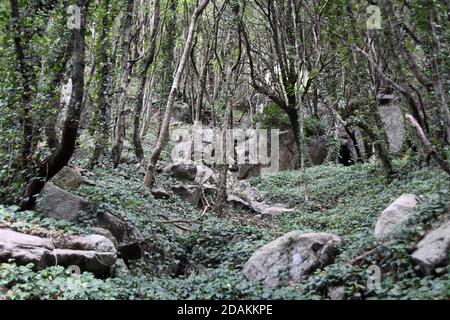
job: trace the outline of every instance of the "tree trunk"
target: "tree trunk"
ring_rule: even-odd
[[[122,65],[119,95],[117,103],[117,117],[115,133],[115,140],[112,152],[112,157],[115,169],[119,165],[121,156],[122,154],[126,131],[126,117],[127,113],[126,108],[126,94],[128,89],[129,79],[129,61],[131,42],[131,31],[133,18],[134,4],[134,0],[127,0],[127,7],[124,20],[124,34],[122,58]]]
[[[10,0],[11,18],[14,21],[13,26],[13,36],[15,51],[18,67],[18,71],[21,77],[22,87],[23,88],[21,100],[22,107],[21,111],[21,124],[23,128],[23,134],[22,157],[24,161],[29,160],[32,154],[33,126],[32,120],[30,114],[31,90],[32,74],[32,70],[30,66],[26,61],[25,52],[21,37],[23,33],[20,17],[18,0]]]
[[[38,176],[32,179],[25,190],[24,199],[21,204],[21,208],[25,210],[29,210],[34,208],[37,196],[43,188],[48,180],[55,176],[69,161],[75,149],[76,142],[83,99],[84,86],[85,52],[86,19],[87,11],[87,4],[88,0],[77,0],[77,4],[81,11],[81,20],[80,29],[73,29],[73,49],[72,60],[73,68],[72,79],[73,89],[64,124],[61,141],[57,149],[40,165],[39,169]]]
[[[99,59],[100,68],[99,72],[100,76],[100,81],[98,89],[98,106],[99,110],[98,121],[98,132],[96,137],[94,150],[88,165],[88,168],[93,169],[97,163],[100,157],[105,151],[108,142],[109,132],[109,126],[110,100],[109,95],[111,87],[111,66],[112,62],[108,56],[108,50],[101,49],[109,45],[108,32],[108,27],[110,19],[107,13],[102,18],[102,28],[99,41],[100,50],[99,51],[100,56]],[[107,8],[109,4],[109,0],[104,1],[105,8]]]
[[[160,0],[156,0],[155,5],[154,12],[154,16],[152,29],[151,36],[151,41],[147,56],[144,61],[139,90],[137,99],[135,107],[134,119],[133,142],[135,149],[135,154],[137,159],[139,163],[142,162],[144,155],[140,137],[140,129],[141,123],[140,119],[143,107],[144,101],[144,93],[148,78],[148,71],[150,67],[153,63],[155,58],[156,52],[156,46],[157,38],[160,22]]]
[[[198,19],[208,4],[210,0],[202,0],[194,11],[190,24],[188,33],[183,52],[175,75],[170,93],[168,99],[164,118],[156,146],[151,157],[148,167],[146,177],[145,175],[144,183],[147,188],[151,188],[157,164],[169,133],[169,127],[174,105],[175,99],[180,81],[187,61],[189,57],[190,51],[192,46],[193,36]]]

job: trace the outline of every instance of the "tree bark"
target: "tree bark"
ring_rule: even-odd
[[[450,164],[446,161],[438,154],[436,149],[431,143],[427,137],[423,130],[417,121],[413,116],[408,114],[406,118],[410,123],[415,130],[415,132],[421,143],[423,147],[427,157],[432,157],[441,168],[443,170],[450,175]]]
[[[19,4],[17,0],[10,0],[11,18],[13,21],[13,37],[16,57],[18,65],[18,70],[21,77],[22,87],[23,88],[21,100],[22,105],[21,114],[21,122],[23,129],[23,134],[22,157],[24,161],[29,160],[32,154],[33,126],[32,119],[30,113],[31,92],[32,72],[31,68],[26,61],[25,52],[21,35],[23,34],[22,26],[20,20]]]
[[[112,158],[115,169],[120,164],[120,160],[123,150],[123,146],[126,133],[126,117],[127,113],[126,108],[126,94],[128,89],[130,68],[129,67],[129,61],[131,42],[131,32],[134,9],[134,0],[127,0],[127,8],[125,14],[123,30],[124,28],[124,34],[122,58],[122,67],[120,84],[119,95],[117,103],[117,116],[114,145],[112,151]]]
[[[148,71],[150,67],[153,63],[155,58],[156,52],[156,46],[161,14],[160,9],[161,0],[156,0],[155,2],[153,23],[151,35],[151,41],[149,49],[146,57],[144,61],[141,77],[140,87],[139,88],[138,95],[135,107],[134,118],[133,142],[135,150],[135,154],[137,159],[139,163],[143,161],[144,154],[140,137],[140,131],[141,123],[140,119],[143,107],[144,101],[144,95],[145,89],[148,79]]]

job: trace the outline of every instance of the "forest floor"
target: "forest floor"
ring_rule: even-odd
[[[385,299],[450,298],[450,268],[439,269],[439,276],[419,277],[408,257],[415,244],[426,232],[430,222],[447,211],[450,200],[450,181],[446,175],[433,167],[419,167],[411,161],[398,161],[395,166],[400,169],[398,178],[388,186],[385,185],[380,167],[374,164],[359,164],[349,167],[326,165],[310,168],[304,172],[288,171],[249,180],[268,199],[289,204],[295,211],[265,221],[246,211],[226,210],[223,218],[210,211],[196,222],[182,225],[182,230],[173,224],[165,223],[163,218],[194,220],[202,213],[199,209],[176,197],[166,200],[156,200],[142,185],[143,173],[137,171],[135,165],[122,165],[116,170],[106,164],[99,166],[88,175],[97,185],[84,185],[75,192],[93,203],[110,210],[139,227],[150,246],[142,260],[130,262],[129,271],[120,272],[113,278],[99,279],[88,273],[78,276],[70,274],[61,267],[53,267],[36,272],[29,266],[17,266],[11,263],[0,265],[0,299],[326,299],[329,287],[344,286],[347,299]],[[334,263],[318,271],[300,284],[285,288],[273,289],[264,288],[261,284],[248,281],[241,272],[242,267],[256,249],[293,229],[308,232],[329,232],[339,235],[344,240]],[[413,193],[419,196],[420,203],[413,220],[417,227],[403,233],[387,247],[382,256],[369,257],[358,267],[348,267],[348,261],[374,247],[373,229],[379,213],[403,193]],[[78,224],[53,220],[38,212],[19,212],[16,207],[0,207],[0,226],[35,234],[89,234],[94,218],[87,216]],[[374,261],[385,271],[380,287],[367,287],[369,268]],[[168,177],[159,178],[167,184],[172,183]]]

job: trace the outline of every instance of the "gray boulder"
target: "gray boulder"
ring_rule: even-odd
[[[379,240],[385,240],[393,236],[399,227],[404,226],[413,213],[413,209],[415,208],[418,203],[417,197],[413,194],[404,194],[382,212],[376,223],[374,232],[374,236]]]
[[[300,281],[316,270],[323,267],[329,263],[334,259],[336,252],[336,246],[341,243],[341,239],[335,235],[327,233],[312,233],[304,234],[299,231],[293,231],[269,243],[256,251],[244,266],[243,271],[246,277],[250,280],[263,282],[266,287],[274,287],[283,286]]]
[[[7,229],[0,229],[0,262],[8,262],[11,258],[16,264],[23,265],[33,263],[36,269],[42,269],[50,266],[59,265],[66,267],[73,266],[79,267],[81,271],[86,271],[91,272],[97,275],[109,275],[117,258],[116,250],[113,243],[108,239],[100,235],[80,236],[76,236],[67,238],[49,239],[33,236],[17,232]]]
[[[197,167],[195,163],[191,161],[177,161],[177,162],[170,164],[163,169],[164,173],[172,176],[177,179],[184,180],[186,180],[194,182],[197,176]]]
[[[53,244],[51,240],[16,232],[8,229],[0,229],[0,262],[8,262],[9,259],[13,259],[18,265],[24,265],[32,263],[39,269],[44,268],[50,264],[52,260],[52,252],[54,248]]]
[[[450,248],[450,218],[440,226],[432,231],[423,239],[417,244],[417,249],[411,256],[414,263],[419,266],[420,269],[423,273],[428,275],[432,273],[436,268],[443,267],[449,264]]]
[[[139,229],[132,224],[121,219],[107,212],[101,211],[97,211],[97,223],[99,227],[109,230],[113,236],[117,239],[118,244],[117,249],[121,258],[133,260],[142,258],[144,250],[142,245],[145,239]]]
[[[42,192],[38,201],[36,209],[49,217],[61,220],[66,220],[74,222],[78,221],[82,215],[88,213],[92,205],[80,197],[72,194],[51,183],[47,183]]]

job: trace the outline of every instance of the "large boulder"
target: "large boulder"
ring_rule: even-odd
[[[51,182],[62,189],[69,190],[77,189],[84,181],[84,180],[78,168],[70,168],[72,167],[65,166],[59,173],[51,179]]]
[[[47,183],[41,194],[37,204],[37,210],[52,218],[71,221],[74,222],[78,221],[83,214],[88,214],[92,205],[80,197],[72,194],[51,183]]]
[[[54,248],[53,244],[51,240],[16,232],[8,229],[0,229],[0,262],[8,262],[9,259],[13,259],[17,264],[22,265],[33,263],[37,269],[41,269],[51,264],[52,258],[52,252]]]
[[[374,233],[375,238],[380,241],[385,240],[393,236],[393,235],[400,227],[404,226],[413,213],[414,209],[418,203],[417,197],[413,194],[404,194],[396,200],[387,208],[382,212],[376,223]]]
[[[437,228],[432,231],[423,239],[417,244],[417,249],[411,256],[414,263],[418,265],[421,271],[425,274],[429,275],[437,268],[445,266],[449,264],[450,248],[450,219],[449,219]]]
[[[142,258],[144,250],[142,245],[145,239],[139,229],[132,224],[121,219],[107,212],[101,211],[97,211],[97,223],[99,227],[109,230],[113,236],[117,239],[118,244],[117,249],[121,258],[131,260]]]
[[[197,176],[197,166],[194,162],[190,161],[178,161],[170,164],[163,169],[164,173],[172,176],[177,179],[184,180],[186,180],[194,182]]]
[[[298,282],[316,270],[323,267],[329,263],[334,259],[336,252],[336,246],[341,243],[341,239],[335,235],[327,233],[309,233],[305,234],[299,231],[293,231],[269,243],[256,251],[244,266],[243,271],[245,275],[249,280],[256,281],[262,281],[266,287],[276,287]]]
[[[55,265],[60,265],[65,267],[76,266],[82,271],[86,271],[91,272],[97,275],[109,275],[117,259],[116,250],[113,243],[108,239],[100,235],[80,236],[76,236],[68,238],[48,239],[29,235],[17,232],[7,229],[0,229],[0,262],[7,262],[11,260],[20,265],[25,265],[33,262],[36,269],[41,269]]]

